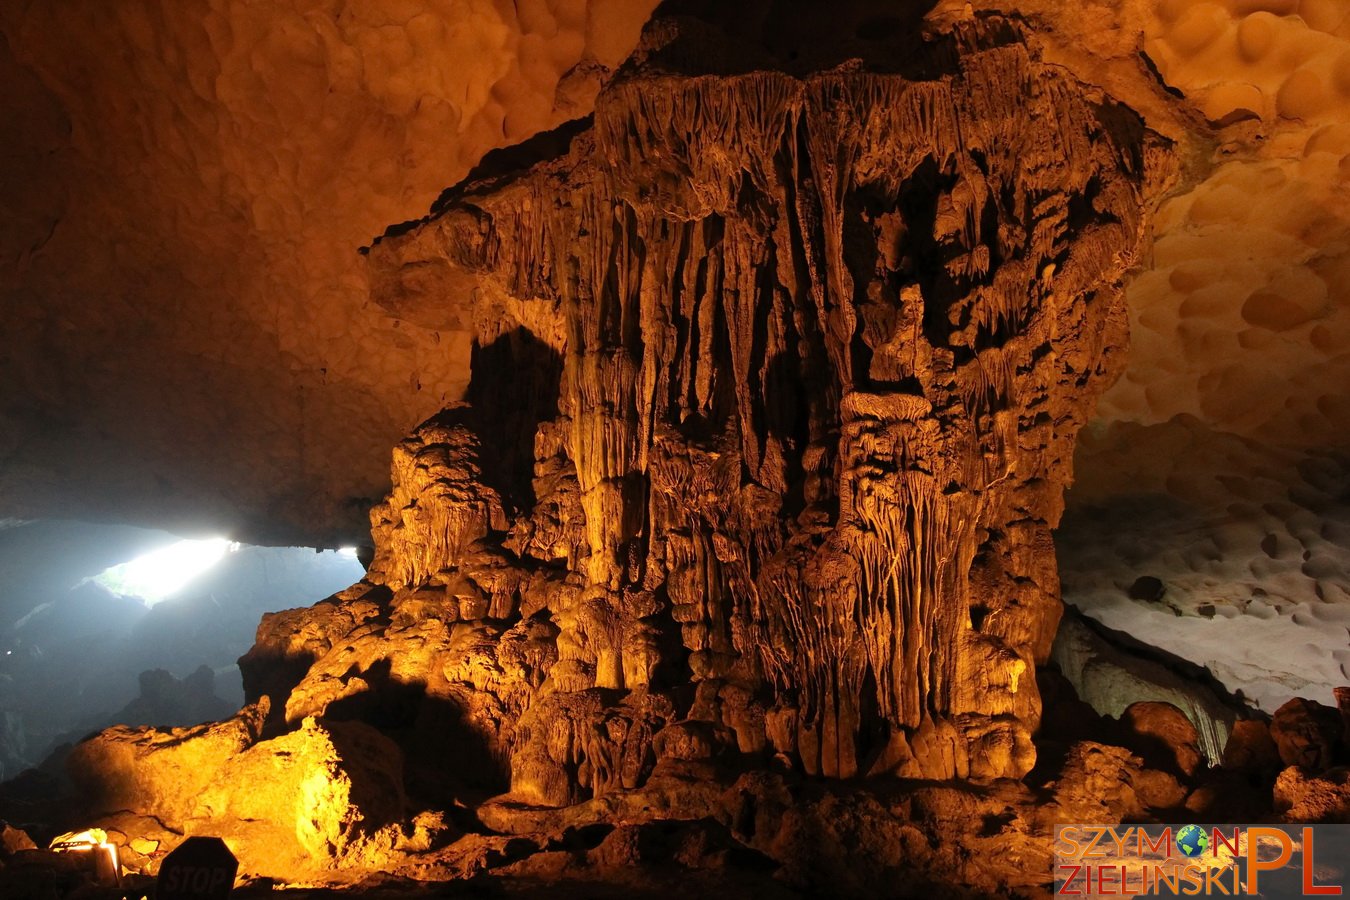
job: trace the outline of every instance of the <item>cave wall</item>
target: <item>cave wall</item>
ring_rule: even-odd
[[[1346,497],[1350,466],[1346,421],[1350,304],[1346,278],[1350,157],[1350,9],[1340,2],[1253,2],[1124,4],[1078,10],[1059,20],[1064,39],[1088,51],[1098,62],[1070,61],[1077,72],[1095,66],[1097,83],[1111,84],[1103,60],[1132,56],[1149,61],[1199,141],[1176,188],[1163,198],[1153,225],[1154,251],[1126,288],[1131,350],[1124,376],[1102,397],[1097,422],[1084,431],[1077,450],[1077,484],[1067,497],[1070,513],[1057,537],[1066,600],[1102,622],[1201,668],[1240,705],[1269,714],[1294,695],[1332,703],[1332,690],[1350,676],[1344,634],[1350,620],[1344,587],[1350,574]],[[1159,580],[1165,593],[1155,600],[1131,596],[1131,587],[1141,576]],[[1130,100],[1156,128],[1166,121],[1133,92]]]
[[[9,136],[0,152],[0,302],[8,328],[0,362],[0,504],[8,516],[101,519],[177,529],[226,531],[256,543],[337,546],[365,541],[365,511],[387,490],[387,449],[419,421],[461,395],[467,379],[469,336],[452,321],[414,328],[370,304],[358,248],[388,224],[422,214],[443,187],[459,178],[486,152],[588,112],[602,76],[629,53],[653,2],[398,2],[88,0],[72,4],[8,3],[0,10],[0,129]]]
[[[1254,165],[1243,185],[1269,185],[1261,173],[1294,165],[1302,175],[1343,169],[1334,130],[1299,89],[1251,114],[1232,108],[1210,117],[1234,64],[1225,57],[1252,26],[1275,18],[1276,61],[1337,50],[1341,25],[1316,4],[1017,3],[1016,16],[988,16],[966,4],[848,5],[832,16],[772,16],[802,4],[671,3],[609,82],[593,115],[488,156],[424,218],[393,227],[367,251],[372,304],[413,328],[462,333],[463,401],[413,428],[394,450],[391,491],[370,515],[376,556],[365,580],[310,608],[265,616],[254,649],[240,662],[250,705],[232,722],[185,732],[112,730],[80,746],[71,771],[106,811],[127,805],[172,820],[174,828],[242,827],[257,871],[372,866],[406,849],[423,852],[427,820],[390,823],[413,808],[445,809],[469,823],[456,854],[532,833],[539,849],[578,839],[567,829],[648,823],[652,816],[716,819],[807,871],[837,849],[843,881],[861,856],[897,854],[950,880],[993,860],[1018,860],[982,884],[1005,886],[1044,869],[1046,823],[1239,810],[1248,818],[1270,812],[1267,786],[1284,753],[1213,775],[1199,769],[1233,728],[1252,760],[1276,745],[1262,722],[1232,723],[1233,708],[1213,689],[1198,703],[1167,670],[1146,687],[1162,704],[1130,711],[1118,685],[1140,677],[1099,648],[1064,654],[1093,673],[1118,729],[1036,667],[1048,659],[1061,607],[1053,530],[1079,453],[1080,497],[1103,515],[1069,519],[1070,585],[1126,594],[1148,551],[1180,558],[1203,578],[1231,577],[1240,555],[1216,561],[1194,518],[1136,502],[1204,497],[1212,512],[1281,519],[1299,547],[1246,528],[1268,563],[1249,576],[1314,593],[1337,575],[1316,553],[1341,537],[1315,504],[1341,482],[1316,451],[1331,432],[1308,419],[1307,397],[1279,397],[1283,376],[1309,362],[1297,338],[1335,360],[1336,305],[1272,290],[1220,307],[1271,274],[1277,251],[1250,268],[1201,267],[1151,250],[1149,209],[1162,200],[1163,242],[1218,257],[1225,231],[1249,208],[1238,192],[1219,190],[1228,165]],[[324,809],[294,804],[300,823],[251,815],[252,801],[222,782],[219,792],[161,790],[154,777],[124,795],[122,775],[192,760],[199,777],[263,770],[301,749],[337,788]],[[1165,332],[1171,307],[1218,279],[1211,305],[1186,303],[1176,312],[1181,352],[1195,365],[1179,380],[1175,345],[1124,359],[1126,323]],[[1272,365],[1250,404],[1214,404],[1227,373],[1253,352]],[[807,775],[975,780],[981,784],[904,786],[884,810],[885,778],[867,782],[866,793],[794,778]],[[363,826],[354,787],[402,784]],[[1038,738],[1052,754],[1037,774],[1030,737],[1042,719],[1042,683],[1058,717]],[[1272,434],[1290,439],[1276,453],[1299,478],[1266,475]],[[1266,221],[1231,243],[1238,253],[1266,249]],[[1158,750],[1156,736],[1190,761],[1182,768],[1143,758]],[[1274,230],[1310,229],[1307,203]],[[457,878],[474,870],[460,859],[435,872]],[[1332,422],[1338,408],[1324,396],[1313,405]],[[1087,425],[1104,390],[1107,419]]]
[[[77,516],[221,530],[264,540],[335,544],[362,541],[365,509],[384,491],[386,447],[445,402],[468,398],[476,353],[507,353],[507,343],[483,343],[463,311],[421,302],[410,285],[371,297],[356,249],[384,224],[414,215],[485,153],[590,110],[596,90],[633,45],[650,3],[361,5],[121,2],[11,5],[0,11],[0,64],[10,85],[0,109],[8,135],[0,181],[0,295],[13,336],[0,354],[0,514]],[[1151,251],[1138,255],[1125,292],[1133,350],[1078,448],[1079,518],[1059,537],[1072,601],[1149,626],[1149,633],[1271,706],[1280,692],[1327,692],[1346,671],[1333,637],[1343,622],[1345,437],[1345,208],[1350,14],[1331,0],[1231,0],[1203,2],[849,4],[831,9],[767,2],[683,5],[737,41],[718,71],[732,74],[763,58],[797,73],[819,65],[846,38],[851,56],[876,67],[910,15],[941,24],[995,9],[1028,21],[1039,57],[1118,98],[1173,144],[1180,168],[1160,195]],[[1143,573],[1168,581],[1172,596],[1156,609],[1128,605],[1128,586]],[[1290,651],[1223,657],[1224,648],[1257,643]],[[530,491],[518,459],[507,464],[517,495]],[[1238,630],[1216,639],[1215,616]]]

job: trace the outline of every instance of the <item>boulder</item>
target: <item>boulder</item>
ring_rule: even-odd
[[[1145,769],[1140,770],[1130,781],[1140,802],[1150,810],[1163,811],[1175,809],[1181,806],[1187,797],[1187,791],[1173,774],[1155,769]]]
[[[1198,732],[1188,717],[1178,707],[1166,702],[1146,701],[1133,704],[1126,708],[1120,720],[1122,742],[1143,759],[1147,767],[1170,772],[1188,778],[1193,777],[1206,759],[1200,748]]]
[[[371,727],[359,722],[322,722],[308,717],[295,732],[259,743],[229,761],[199,797],[187,826],[191,830],[209,829],[232,839],[243,871],[293,880],[295,873],[348,864],[375,868],[386,862],[403,835],[398,826],[406,817],[401,754],[396,744]]]
[[[22,851],[36,849],[36,846],[27,833],[6,823],[0,822],[0,861]]]
[[[124,809],[145,812],[172,826],[192,817],[202,794],[216,782],[227,763],[257,742],[269,707],[265,699],[226,721],[187,728],[157,729],[146,727],[114,726],[75,745],[66,760],[67,770],[90,812],[110,812]]]
[[[1344,726],[1339,711],[1313,701],[1294,697],[1275,712],[1270,725],[1270,732],[1284,766],[1298,766],[1315,771],[1327,769],[1333,764]]]
[[[1155,602],[1161,601],[1166,593],[1166,586],[1157,576],[1139,576],[1131,585],[1127,592],[1131,599]]]
[[[1241,720],[1235,723],[1223,754],[1222,765],[1224,769],[1244,773],[1272,775],[1281,768],[1281,756],[1268,724],[1259,720]]]
[[[138,867],[152,871],[168,841],[165,832],[217,834],[230,840],[244,873],[289,879],[341,865],[380,866],[407,840],[399,825],[405,818],[402,755],[397,745],[373,728],[360,722],[324,722],[308,717],[293,731],[269,740],[259,740],[259,729],[268,712],[266,702],[249,707],[227,722],[187,729],[111,728],[83,742],[73,750],[67,763],[72,776],[94,812],[101,810],[124,838],[120,842],[135,849]]]
[[[1143,806],[1134,786],[1142,767],[1138,758],[1124,748],[1086,741],[1070,746],[1058,778],[1052,784],[1053,802],[1042,812],[1050,816],[1050,821],[1067,822],[1114,822],[1138,817],[1143,811]]]

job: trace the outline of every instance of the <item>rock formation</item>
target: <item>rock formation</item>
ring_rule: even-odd
[[[976,18],[914,48],[908,71],[870,72],[847,66],[797,77],[766,70],[709,78],[717,48],[688,53],[671,19],[651,29],[631,66],[600,95],[594,120],[564,151],[524,169],[483,170],[443,196],[428,219],[388,234],[369,251],[377,301],[414,319],[455,309],[478,330],[469,406],[430,422],[397,454],[393,497],[375,513],[376,557],[369,579],[390,589],[394,608],[430,589],[454,599],[471,628],[540,631],[540,695],[556,728],[573,714],[575,691],[652,695],[691,682],[737,749],[778,753],[812,773],[844,777],[871,771],[937,778],[1018,776],[1029,770],[1039,706],[1032,669],[1046,659],[1059,614],[1050,529],[1057,521],[1075,433],[1112,377],[1123,336],[1118,283],[1140,239],[1141,207],[1154,145],[1133,113],[1038,61],[1014,22]],[[574,780],[589,752],[561,735],[550,756]],[[317,673],[348,668],[321,657],[287,704],[312,694]],[[622,731],[660,728],[661,713],[628,711]],[[516,447],[534,439],[533,479]],[[517,789],[541,776],[512,768]]]
[[[1077,72],[1120,52],[1145,55],[1207,146],[1192,156],[1187,177],[1157,208],[1152,258],[1126,289],[1131,338],[1127,371],[1100,400],[1098,425],[1085,430],[1078,452],[1078,482],[1067,498],[1070,514],[1058,536],[1064,599],[1104,624],[1205,668],[1230,693],[1269,716],[1293,695],[1332,704],[1331,691],[1348,677],[1346,593],[1350,563],[1344,526],[1350,462],[1344,422],[1350,325],[1346,203],[1350,188],[1350,22],[1345,4],[1327,0],[1221,0],[1217,2],[1146,2],[1091,8],[1036,2],[1045,15],[1055,18],[1079,50]],[[1122,602],[1124,589],[1145,574],[1163,580],[1169,593],[1160,604]],[[1161,128],[1164,117],[1149,109],[1148,124]]]

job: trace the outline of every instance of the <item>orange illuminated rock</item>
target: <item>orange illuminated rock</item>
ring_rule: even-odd
[[[418,322],[454,322],[474,335],[465,401],[447,406],[395,447],[389,495],[370,512],[375,554],[364,581],[310,608],[267,615],[242,666],[252,730],[228,747],[242,721],[184,734],[107,732],[76,749],[75,770],[94,794],[188,828],[223,828],[251,873],[377,870],[420,877],[463,877],[494,868],[559,877],[573,865],[639,864],[662,819],[703,821],[674,854],[696,868],[746,848],[774,861],[797,887],[874,893],[902,864],[990,890],[1039,884],[999,854],[1050,865],[1043,835],[1054,821],[1114,821],[1185,800],[1176,779],[1144,771],[1128,750],[1087,742],[1061,746],[1038,795],[1019,781],[1037,765],[1038,665],[1046,664],[1061,611],[1053,542],[1077,433],[1123,363],[1122,278],[1140,250],[1147,201],[1170,163],[1168,147],[1133,111],[1046,61],[1021,22],[996,16],[859,26],[872,55],[788,64],[749,56],[708,23],[673,15],[651,24],[635,57],[597,98],[595,116],[488,159],[422,219],[392,229],[367,252],[375,303]],[[407,818],[426,806],[455,812],[469,834],[433,847],[434,822]],[[193,760],[192,789],[160,784]],[[799,791],[801,775],[838,780]]]
[[[1318,703],[1300,698],[1290,700],[1276,711],[1270,724],[1270,733],[1278,749],[1280,758],[1286,766],[1297,766],[1321,772],[1331,766],[1340,754],[1340,742],[1343,724],[1338,711]]]
[[[408,820],[404,792],[436,808],[471,807],[495,829],[516,832],[714,815],[724,778],[744,769],[1000,782],[1031,770],[1040,705],[1034,668],[1047,659],[1059,612],[1052,542],[1074,436],[1117,369],[1123,322],[1118,282],[1140,239],[1144,193],[1159,147],[1136,116],[1040,61],[1018,25],[995,17],[895,39],[915,64],[897,73],[842,67],[800,76],[760,70],[707,79],[700,70],[724,51],[715,41],[692,56],[673,20],[652,27],[633,65],[601,94],[594,120],[485,163],[474,178],[446,193],[426,220],[391,232],[369,251],[377,301],[416,315],[451,314],[476,331],[467,399],[427,421],[395,449],[390,496],[370,513],[376,554],[364,581],[311,608],[268,615],[241,666],[251,707],[233,722],[179,733],[108,731],[75,749],[71,770],[103,808],[128,808],[184,829],[216,828],[236,843],[246,871],[264,874],[405,865],[466,872],[488,864],[479,838],[417,856],[435,828]],[[1126,750],[1078,744],[1063,771],[1058,801],[1081,818],[1137,812]],[[1164,783],[1145,791],[1158,805],[1176,800]]]
[[[193,817],[203,792],[216,780],[228,762],[258,742],[269,705],[265,699],[224,722],[193,727],[162,730],[146,727],[116,726],[76,745],[67,759],[67,770],[93,812],[111,812],[124,809],[148,812],[167,823],[180,824]]]
[[[1280,773],[1274,785],[1274,802],[1276,810],[1283,815],[1285,821],[1297,823],[1350,823],[1350,769],[1340,767],[1319,774],[1297,766],[1291,766]]]
[[[36,846],[27,833],[6,823],[0,829],[0,862],[2,862],[15,854],[23,851],[36,849]]]
[[[930,75],[835,70],[800,78],[758,70],[710,80],[698,68],[727,51],[714,42],[691,55],[675,29],[652,27],[632,69],[602,92],[592,127],[531,146],[537,163],[493,167],[445,194],[426,221],[390,233],[369,251],[377,302],[453,309],[478,332],[467,411],[453,433],[430,421],[413,441],[458,449],[410,472],[396,453],[394,495],[376,515],[377,556],[371,578],[396,588],[473,583],[495,619],[543,608],[556,628],[557,657],[542,691],[642,691],[685,680],[767,687],[773,696],[750,717],[774,726],[745,743],[775,749],[813,773],[849,777],[884,745],[898,772],[915,777],[1008,777],[1028,771],[1039,708],[1033,668],[1045,660],[1059,615],[1049,530],[1058,519],[1073,435],[1112,376],[1123,335],[1117,282],[1139,239],[1148,136],[1137,118],[1040,63],[1009,21],[964,22],[907,49],[937,66]],[[504,537],[489,492],[513,510],[510,564],[484,585],[479,574]],[[535,443],[534,465],[512,452],[523,439]],[[479,557],[461,561],[459,546],[478,540]]]
[[[1151,767],[1172,772],[1177,775],[1188,778],[1195,775],[1206,759],[1200,748],[1197,730],[1182,710],[1167,702],[1145,701],[1131,704],[1121,716],[1121,725],[1124,732],[1124,742]]]
[[[137,833],[123,835],[143,860],[157,849],[145,840],[162,836],[165,827],[177,834],[207,833],[224,837],[238,856],[245,874],[291,879],[337,867],[376,867],[397,851],[426,842],[426,827],[410,823],[403,790],[402,751],[372,727],[358,722],[320,722],[308,717],[294,731],[263,741],[258,735],[268,707],[266,701],[221,724],[171,730],[112,728],[75,746],[66,764],[91,814]],[[123,810],[136,811],[130,819]]]
[[[406,820],[401,753],[390,739],[362,723],[323,722],[306,719],[296,731],[257,744],[228,761],[198,798],[186,827],[189,832],[218,832],[233,841],[238,855],[251,873],[290,879],[300,872],[337,865],[375,867],[385,861],[406,836],[399,826]]]
[[[1236,723],[1224,751],[1223,762],[1224,768],[1239,772],[1264,773],[1276,771],[1282,766],[1279,751],[1272,737],[1269,725],[1259,720],[1244,720]]]

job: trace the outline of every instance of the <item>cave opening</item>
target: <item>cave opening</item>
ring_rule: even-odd
[[[107,725],[188,726],[232,715],[245,700],[237,660],[252,646],[259,616],[296,603],[317,601],[360,579],[364,572],[355,548],[331,549],[262,547],[218,537],[184,537],[155,529],[61,520],[13,521],[0,531],[0,708],[0,765],[6,778],[57,760],[62,748]]]
[[[205,538],[201,539],[184,539],[110,567],[93,577],[93,581],[115,594],[141,600],[147,607],[151,607],[178,592],[194,578],[202,574],[221,561],[227,553],[238,552],[241,545],[226,538]]]

